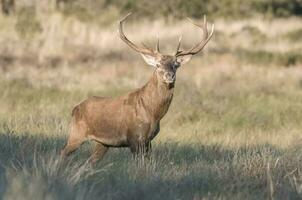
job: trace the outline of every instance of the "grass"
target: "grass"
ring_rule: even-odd
[[[0,133],[1,187],[5,188],[4,199],[32,198],[49,199],[162,199],[163,195],[168,199],[265,199],[270,193],[267,181],[267,166],[269,162],[275,199],[301,199],[299,189],[300,185],[301,149],[300,139],[302,99],[301,87],[294,68],[260,68],[228,69],[224,71],[219,68],[211,69],[207,67],[197,68],[193,63],[192,68],[203,74],[199,83],[186,80],[186,74],[193,75],[184,68],[179,73],[174,100],[170,111],[163,121],[161,134],[156,138],[151,159],[144,161],[134,161],[129,151],[123,149],[111,150],[95,169],[85,163],[94,143],[87,143],[76,153],[66,160],[61,161],[57,154],[63,146],[66,138],[72,105],[89,95],[116,95],[124,92],[124,85],[117,86],[107,85],[108,91],[63,89],[56,86],[50,87],[30,84],[24,80],[5,80],[1,85],[2,96],[0,100],[2,107]],[[112,87],[117,87],[117,92],[112,93]],[[277,74],[287,74],[276,79]],[[259,77],[259,81],[255,82],[255,77]],[[250,71],[254,73],[251,78]]]
[[[269,66],[277,66],[279,65],[289,67],[297,64],[302,62],[302,57],[301,50],[299,50],[291,52],[284,52],[276,53],[264,51],[263,50],[255,51],[246,50],[238,49],[236,54],[241,58],[247,62],[249,63],[266,65]]]
[[[278,199],[301,199],[298,189],[300,185],[293,180],[300,180],[299,167],[301,160],[301,149],[293,147],[285,151],[270,145],[262,145],[234,148],[224,148],[219,145],[187,145],[171,143],[160,143],[156,144],[150,160],[143,161],[133,161],[129,153],[121,150],[113,150],[95,169],[84,163],[88,153],[88,147],[82,149],[80,153],[64,161],[59,159],[55,151],[63,145],[63,140],[59,138],[23,135],[7,134],[1,136],[1,161],[4,168],[1,173],[2,179],[1,185],[7,188],[4,199],[18,199],[22,197],[26,199],[62,199],[111,199],[162,199],[164,195],[166,199],[200,199],[243,199],[265,199],[270,195],[269,186],[267,182],[268,175],[266,169],[269,162],[271,165],[270,172],[273,178],[272,182],[275,192],[273,196]]]
[[[302,29],[296,29],[298,30],[294,30],[284,35],[284,38],[287,38],[293,42],[300,41],[302,40],[302,35],[301,37],[302,33]]]
[[[161,123],[161,131],[154,141],[150,159],[133,160],[128,149],[112,149],[95,168],[85,163],[95,143],[88,142],[69,158],[63,160],[57,155],[66,141],[72,106],[91,95],[108,96],[118,96],[143,85],[148,79],[153,71],[140,58],[117,39],[115,25],[100,26],[93,23],[83,23],[72,17],[67,18],[59,13],[53,12],[39,13],[36,17],[41,24],[41,29],[30,38],[23,38],[15,28],[17,22],[22,27],[23,23],[12,17],[0,17],[0,93],[0,199],[174,199],[302,199],[301,186],[302,182],[301,169],[302,92],[301,55],[299,51],[302,45],[300,40],[288,39],[289,35],[302,28],[301,20],[293,18],[268,21],[256,19],[233,21],[216,20],[217,33],[202,54],[194,57],[190,63],[180,68],[178,72],[174,99],[168,113]],[[146,21],[127,23],[126,31],[130,38],[138,42],[143,41],[153,45],[155,36],[159,32],[163,51],[168,52],[174,49],[179,34],[183,34],[183,47],[188,48],[199,39],[195,28],[183,21],[172,22],[161,20],[152,22]]]

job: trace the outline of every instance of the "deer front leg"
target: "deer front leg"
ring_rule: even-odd
[[[128,139],[130,150],[133,155],[134,158],[141,157],[145,157],[151,148],[151,141],[144,138],[143,139],[138,137],[132,137]]]
[[[94,151],[90,157],[88,161],[93,165],[95,165],[98,161],[102,159],[107,152],[108,151],[108,147],[100,143],[97,143],[95,148]]]
[[[131,151],[134,157],[146,157],[147,154],[151,148],[151,140],[150,136],[151,126],[149,123],[142,123],[138,125],[135,130],[128,134],[128,143]]]
[[[149,152],[150,152],[151,148],[151,141],[149,142],[143,142],[133,141],[129,143],[130,150],[133,155],[134,158],[138,158],[147,157]]]

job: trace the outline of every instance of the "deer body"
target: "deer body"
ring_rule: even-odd
[[[92,97],[87,99],[75,106],[72,112],[72,118],[70,134],[67,144],[60,154],[67,155],[74,151],[87,139],[92,139],[98,143],[90,159],[94,164],[98,159],[102,158],[107,151],[109,147],[130,147],[131,152],[135,155],[148,152],[151,146],[151,140],[157,135],[160,130],[160,121],[167,112],[172,101],[177,67],[182,63],[187,62],[192,56],[200,51],[210,39],[213,33],[214,27],[212,27],[212,32],[208,35],[206,19],[202,28],[204,32],[204,37],[203,41],[188,51],[180,51],[180,40],[175,56],[164,55],[159,52],[159,43],[157,43],[157,50],[155,51],[147,47],[142,48],[137,46],[133,43],[124,35],[123,30],[122,23],[129,16],[127,15],[120,23],[119,31],[121,39],[134,50],[140,53],[146,62],[156,68],[149,81],[141,88],[122,96],[114,98],[108,97]]]
[[[155,71],[149,82],[143,87],[125,95],[116,98],[96,97],[91,97],[74,107],[72,115],[74,123],[85,124],[86,133],[86,137],[93,139],[107,146],[116,147],[124,147],[131,146],[132,139],[143,144],[151,141],[158,132],[159,126],[159,122],[166,113],[172,100],[173,94],[173,85],[167,85],[157,80],[156,72]]]

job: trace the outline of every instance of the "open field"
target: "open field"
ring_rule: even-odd
[[[196,56],[178,71],[174,99],[168,113],[162,121],[160,134],[155,139],[151,159],[134,161],[127,149],[112,149],[98,165],[93,168],[85,163],[94,142],[87,143],[67,160],[60,160],[58,153],[65,143],[68,132],[71,110],[77,103],[89,96],[118,96],[143,85],[151,74],[153,69],[145,64],[139,56],[124,45],[117,36],[117,24],[112,24],[105,27],[81,22],[74,18],[66,18],[61,14],[53,11],[37,13],[37,18],[44,22],[39,25],[32,24],[33,20],[22,22],[31,24],[24,27],[16,17],[0,17],[0,200],[29,199],[195,199],[302,199],[302,22],[300,18],[277,19],[269,21],[260,18],[246,19],[239,21],[215,20],[216,31],[214,36],[203,53]],[[126,31],[130,39],[154,45],[157,33],[160,38],[163,51],[172,53],[176,47],[179,34],[183,34],[184,48],[188,48],[201,38],[197,29],[185,21],[158,20],[152,21],[142,21],[135,23],[127,23]]]

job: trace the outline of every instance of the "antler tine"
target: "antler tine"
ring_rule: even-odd
[[[190,22],[194,25],[202,29],[203,31],[203,40],[207,39],[208,36],[207,23],[206,15],[204,15],[204,19],[203,26],[200,25],[194,22],[192,19],[188,18],[187,18],[189,22]],[[190,52],[197,48],[200,44],[199,42],[198,44],[197,44],[190,49],[189,52]]]
[[[177,55],[180,51],[179,50],[181,45],[182,35],[180,36],[178,42],[179,40],[178,44],[175,55]]]
[[[156,50],[159,54],[160,53],[159,40],[159,36],[157,34],[157,39]]]
[[[206,15],[204,15],[204,26],[203,24],[204,37],[203,37],[205,40],[208,36],[208,28],[207,30],[208,25],[206,17]]]
[[[187,17],[186,19],[191,23],[196,26],[202,28],[202,26],[194,22],[191,18]],[[205,15],[204,18],[205,20]]]
[[[154,51],[150,49],[145,47],[146,48],[143,48],[139,47],[129,40],[125,35],[123,29],[123,25],[124,21],[132,14],[131,12],[129,13],[119,21],[119,35],[122,40],[130,47],[134,50],[140,53],[145,54],[151,55],[155,55],[155,52]]]
[[[208,33],[207,24],[206,15],[204,15],[204,19],[203,26],[200,25],[195,23],[194,21],[189,18],[187,18],[192,24],[202,29],[203,31],[203,38],[201,42],[193,46],[190,50],[177,52],[176,55],[177,56],[189,55],[193,55],[199,53],[201,51],[211,38],[214,32],[214,25],[213,23],[212,28],[210,34]]]

